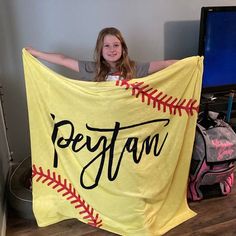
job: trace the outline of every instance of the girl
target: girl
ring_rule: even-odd
[[[128,49],[124,39],[120,31],[113,27],[109,27],[101,30],[98,36],[95,49],[94,56],[95,61],[78,61],[61,54],[43,52],[32,48],[26,48],[32,55],[40,59],[69,68],[80,73],[80,79],[90,81],[105,81],[121,79],[127,79],[138,78],[143,77],[160,70],[165,68],[170,65],[177,61],[176,60],[158,61],[154,61],[147,63],[141,63],[135,62],[130,59],[128,55]]]

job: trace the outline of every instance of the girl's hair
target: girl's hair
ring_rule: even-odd
[[[120,71],[122,77],[126,79],[130,79],[134,77],[135,75],[135,63],[131,60],[130,59],[128,55],[128,49],[124,39],[120,31],[117,29],[113,27],[108,27],[110,28],[105,28],[101,30],[98,36],[97,40],[94,54],[94,58],[96,63],[96,70],[95,81],[105,81],[107,75],[110,71],[110,66],[103,57],[102,54],[103,45],[104,37],[107,35],[111,35],[117,37],[121,43],[122,50],[122,54],[120,59],[119,59],[116,64],[116,68]]]

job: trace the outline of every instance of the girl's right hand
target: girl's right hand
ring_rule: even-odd
[[[37,55],[41,52],[31,47],[25,47],[26,50],[32,55],[36,57],[37,57]]]

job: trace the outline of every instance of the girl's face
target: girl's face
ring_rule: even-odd
[[[104,38],[103,42],[102,55],[105,60],[109,63],[111,67],[115,67],[117,61],[121,58],[122,52],[122,46],[120,41],[116,36],[110,35],[106,35]]]

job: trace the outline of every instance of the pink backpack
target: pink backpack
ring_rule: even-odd
[[[217,114],[209,111],[208,124],[204,122],[199,121],[197,125],[190,170],[187,196],[189,200],[195,201],[210,197],[223,196],[229,194],[233,185],[234,179],[234,172],[236,157],[236,135],[231,126],[222,120],[214,117]],[[201,124],[205,126],[204,128]]]

